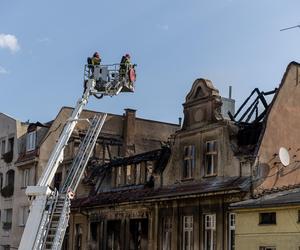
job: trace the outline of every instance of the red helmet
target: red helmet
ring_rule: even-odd
[[[94,57],[100,58],[100,56],[98,52],[96,52],[93,54],[93,58]]]

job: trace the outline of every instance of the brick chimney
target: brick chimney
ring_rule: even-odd
[[[136,125],[135,127],[136,121],[136,110],[132,109],[125,109],[124,118],[123,128],[124,146],[123,150],[124,156],[129,156],[134,154],[135,152],[135,135]]]

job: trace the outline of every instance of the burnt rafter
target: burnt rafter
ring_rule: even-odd
[[[261,91],[257,88],[256,87],[246,99],[234,115],[229,112],[228,113],[228,114],[232,121],[234,121],[240,123],[255,123],[259,122],[264,118],[266,113],[269,106],[269,105],[265,97],[270,95],[274,95],[276,93],[277,89],[277,88],[271,91],[266,92],[262,91]],[[263,110],[259,113],[258,105],[262,103]],[[253,101],[253,97],[256,95],[255,99]]]

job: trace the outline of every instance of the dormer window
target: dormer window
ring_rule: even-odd
[[[29,151],[35,150],[36,146],[36,131],[31,131],[33,132],[29,132],[27,135],[26,142],[26,149],[27,153]]]
[[[217,141],[213,140],[214,141],[207,141],[205,144],[205,175],[208,176],[213,176],[217,174],[217,160],[218,156]]]
[[[192,178],[194,173],[195,157],[195,147],[194,145],[184,146],[184,151],[183,168],[183,179],[187,179]]]

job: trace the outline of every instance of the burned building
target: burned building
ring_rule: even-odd
[[[230,203],[245,199],[250,194],[252,166],[254,160],[252,156],[262,128],[261,123],[264,117],[264,109],[259,110],[258,103],[265,100],[264,95],[258,91],[258,99],[252,104],[247,101],[236,115],[222,110],[222,99],[218,91],[209,80],[197,79],[194,83],[183,104],[184,110],[184,121],[182,127],[171,135],[169,143],[160,149],[117,159],[108,163],[91,165],[84,181],[91,186],[91,192],[85,197],[75,199],[72,204],[69,232],[69,249],[160,249],[165,250],[172,249],[201,249],[205,250],[226,249],[234,249],[235,221],[235,214],[228,209]],[[239,116],[246,113],[248,121],[244,123],[245,117]],[[232,119],[224,118],[223,114],[227,114]]]

